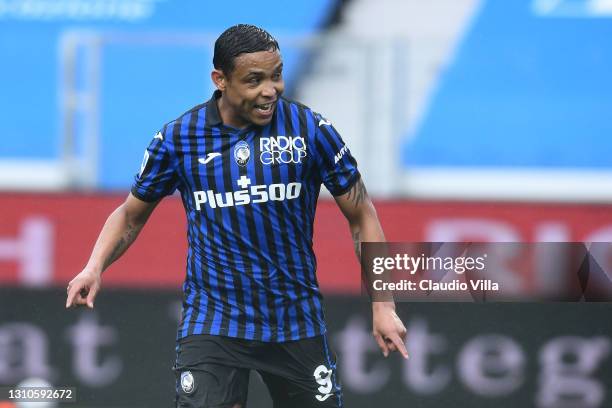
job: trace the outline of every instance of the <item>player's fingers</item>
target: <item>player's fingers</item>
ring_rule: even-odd
[[[405,340],[407,334],[407,330],[402,321],[397,315],[398,314],[393,313],[394,320],[395,322],[396,330],[398,334],[402,340]]]
[[[373,333],[375,339],[383,353],[384,356],[387,357],[389,353],[389,349],[388,349],[387,345],[381,335],[377,333]]]
[[[406,328],[402,324],[401,328],[399,332],[399,337],[400,337],[402,341],[406,341],[405,340],[407,336],[407,332]]]
[[[69,307],[70,308],[75,308],[80,307],[86,305],[86,299],[79,297],[81,296],[76,296],[72,301]]]
[[[74,300],[73,304],[77,306],[82,306],[87,304],[87,299],[79,294]]]
[[[83,287],[79,284],[76,284],[70,287],[67,302],[67,307],[76,306],[81,306],[87,304],[87,296],[89,292],[88,288]]]
[[[398,350],[397,349],[397,348],[393,342],[393,341],[387,338],[385,338],[385,342],[389,350],[393,352]]]
[[[402,355],[405,359],[408,359],[408,353],[404,343],[398,334],[394,334],[390,336],[390,340],[392,341],[396,348]]]
[[[94,287],[90,288],[89,292],[86,299],[87,305],[89,308],[93,309],[94,305],[94,301],[98,291],[99,290],[97,286],[92,286]]]
[[[74,287],[71,283],[67,288],[67,292],[66,308],[70,308],[74,304],[74,300],[77,294],[79,293],[80,289],[75,286]]]

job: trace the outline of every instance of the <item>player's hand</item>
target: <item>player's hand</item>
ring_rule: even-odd
[[[69,282],[67,289],[67,295],[66,308],[82,306],[86,306],[93,310],[95,298],[101,287],[101,278],[99,273],[91,269],[86,268],[73,279]]]
[[[395,305],[391,302],[373,302],[373,334],[385,357],[389,356],[389,351],[399,351],[406,360],[409,356],[404,342],[406,337],[407,332],[405,327],[401,320],[397,315],[395,311]]]

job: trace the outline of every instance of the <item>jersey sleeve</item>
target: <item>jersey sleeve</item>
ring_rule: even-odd
[[[317,163],[319,174],[324,185],[333,196],[338,196],[347,192],[360,178],[360,174],[358,170],[356,161],[350,152],[347,146],[331,123],[320,115],[321,114],[314,114],[315,124],[315,147],[317,155]]]
[[[158,132],[148,146],[145,151],[143,159],[139,173],[135,176],[131,191],[133,195],[141,200],[148,202],[153,202],[173,193],[178,186],[178,175],[170,153],[171,146],[162,132]]]

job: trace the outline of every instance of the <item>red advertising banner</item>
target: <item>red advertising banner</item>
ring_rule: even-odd
[[[566,242],[571,241],[612,242],[612,205],[521,203],[438,202],[398,200],[377,202],[376,207],[388,240],[399,242],[439,242],[462,241],[504,242]],[[52,285],[63,286],[84,266],[99,232],[107,217],[124,199],[124,195],[30,194],[0,194],[0,285],[47,286]],[[104,274],[103,286],[154,287],[179,288],[185,273],[186,239],[186,227],[183,207],[179,199],[174,197],[165,200],[160,204],[135,243],[125,255]],[[321,200],[317,212],[314,241],[318,262],[318,278],[324,291],[339,293],[360,293],[360,268],[354,254],[347,223],[333,201]]]

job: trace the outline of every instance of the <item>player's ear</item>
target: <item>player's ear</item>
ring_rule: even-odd
[[[226,87],[226,82],[227,80],[225,75],[222,70],[214,69],[211,73],[211,78],[216,87],[219,91],[224,92]]]

